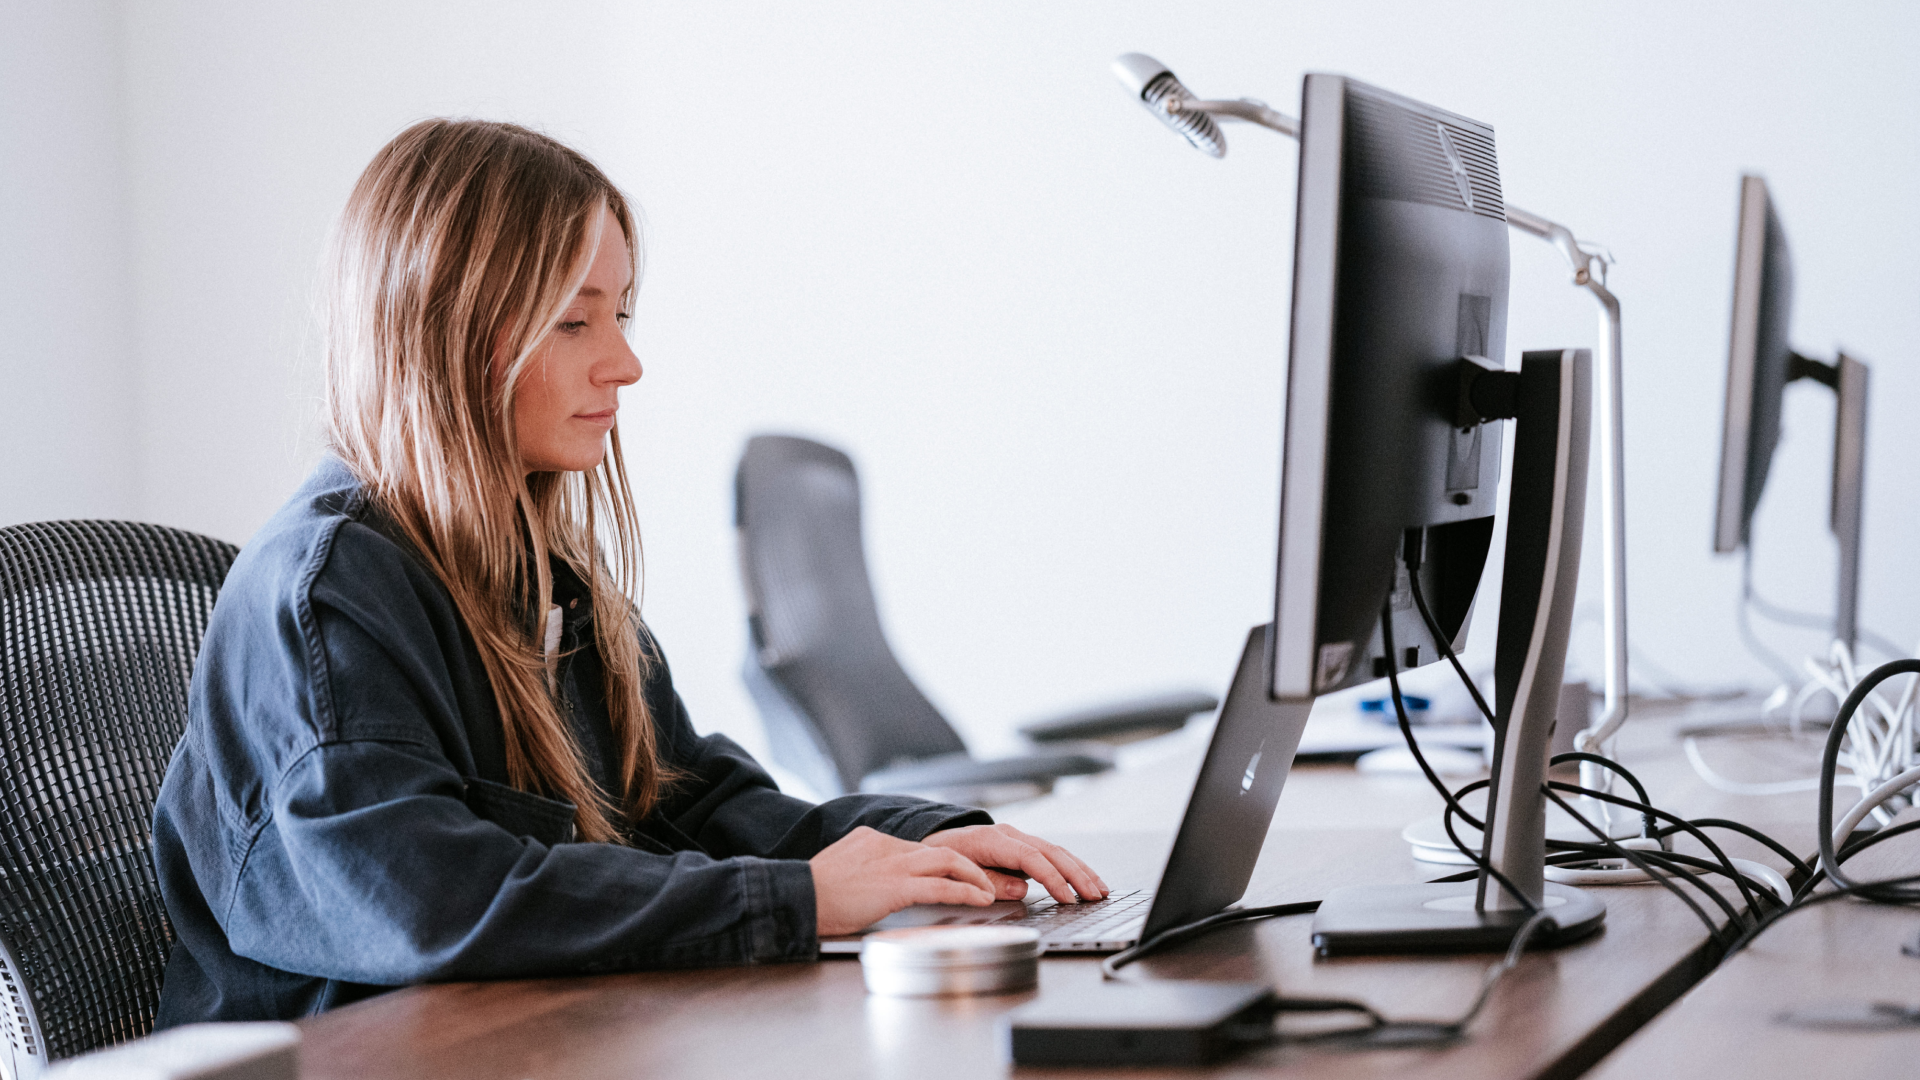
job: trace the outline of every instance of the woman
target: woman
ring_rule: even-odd
[[[724,736],[695,734],[660,651],[628,600],[639,559],[635,515],[616,437],[617,390],[642,376],[623,334],[635,279],[634,222],[626,200],[591,163],[553,140],[513,125],[433,120],[409,128],[379,153],[353,191],[334,245],[327,350],[328,458],[241,553],[223,587],[193,679],[188,730],[173,758],[156,808],[153,849],[175,937],[158,1023],[300,1017],[412,982],[812,959],[819,935],[850,932],[913,902],[982,904],[1024,894],[1029,874],[1061,901],[1105,896],[1105,884],[1072,855],[966,808],[891,796],[848,796],[815,806],[782,794],[756,761]]]

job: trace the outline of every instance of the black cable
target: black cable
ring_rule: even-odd
[[[1232,923],[1316,912],[1322,901],[1315,900],[1261,907],[1223,911],[1199,920],[1169,928],[1137,943],[1129,948],[1108,956],[1101,964],[1103,978],[1110,980],[1117,978],[1117,970],[1163,948],[1192,939],[1212,930]]]
[[[1863,836],[1849,839],[1840,849],[1837,856],[1838,860],[1843,863],[1860,851],[1892,838],[1920,829],[1920,820],[1912,820],[1878,830]]]
[[[1309,1044],[1339,1043],[1353,1049],[1382,1049],[1427,1046],[1455,1042],[1464,1037],[1469,1026],[1482,1013],[1495,988],[1518,963],[1528,943],[1541,928],[1552,923],[1550,911],[1536,911],[1518,929],[1501,960],[1488,967],[1474,1000],[1460,1017],[1449,1021],[1389,1020],[1362,1004],[1341,999],[1308,999],[1304,1001],[1279,1003],[1274,1011],[1362,1011],[1371,1022],[1362,1026],[1296,1036],[1278,1035],[1259,1040]]]
[[[1749,910],[1755,910],[1755,899],[1729,858],[1703,831],[1684,819],[1646,803],[1639,803],[1612,794],[1558,781],[1549,781],[1547,786],[1652,814],[1670,821],[1684,829],[1704,846],[1724,867],[1728,876],[1733,878]]]
[[[1580,854],[1589,857],[1625,858],[1613,854],[1612,840],[1609,836],[1607,844],[1593,844],[1575,841],[1547,840],[1548,847],[1557,852]],[[1726,912],[1731,921],[1738,922],[1737,914],[1721,894],[1692,872],[1676,869],[1672,873],[1686,880],[1707,895]],[[1592,793],[1582,787],[1555,782],[1564,789],[1585,794],[1593,794],[1602,799],[1645,812],[1650,810],[1662,816],[1673,817],[1663,811],[1653,810],[1649,804],[1642,804],[1609,794]],[[1473,792],[1489,785],[1489,780],[1479,779],[1464,785],[1453,793],[1458,800]],[[1729,860],[1714,867],[1716,872],[1739,881],[1742,877]],[[1443,815],[1443,825],[1457,846],[1461,843],[1452,828],[1451,819],[1453,808],[1449,808]],[[1475,828],[1484,827],[1462,809],[1459,815]],[[1691,827],[1690,823],[1674,818],[1678,822],[1673,831],[1683,831]],[[1590,830],[1594,828],[1584,818],[1575,814]],[[1705,845],[1716,851],[1710,840]],[[1748,897],[1748,904],[1752,909],[1752,899]]]
[[[1665,850],[1648,850],[1634,849],[1642,858],[1679,876],[1697,877],[1694,870],[1730,878],[1736,876],[1714,861],[1696,856]],[[1563,842],[1567,849],[1551,853],[1546,860],[1548,865],[1582,870],[1584,864],[1622,860],[1602,844]],[[1743,872],[1735,872],[1753,888],[1756,898],[1766,900],[1769,908],[1785,907],[1788,902],[1780,897],[1767,881]]]
[[[1410,557],[1405,560],[1407,565],[1412,596],[1425,624],[1437,647],[1455,670],[1482,714],[1489,724],[1495,723],[1495,713],[1487,704],[1478,687],[1460,662],[1449,640],[1442,630],[1427,604],[1419,580],[1417,560]]]
[[[1858,889],[1860,894],[1870,899],[1898,902],[1920,899],[1920,890],[1908,888],[1899,883],[1855,883],[1842,872],[1833,839],[1833,799],[1839,753],[1853,716],[1875,687],[1886,680],[1901,674],[1920,674],[1920,659],[1902,659],[1880,665],[1861,679],[1847,696],[1828,731],[1821,759],[1818,816],[1819,863],[1826,875],[1837,887]]]
[[[1484,844],[1485,828],[1483,823],[1467,814],[1465,810],[1456,801],[1444,807],[1442,813],[1443,830],[1455,848],[1465,854],[1476,868],[1476,872],[1484,868],[1484,860],[1474,858],[1474,854],[1454,830],[1453,819],[1456,814],[1468,821],[1471,826],[1481,831]],[[1483,787],[1489,787],[1491,782],[1482,780],[1466,786],[1456,793],[1457,798]]]
[[[1744,948],[1762,933],[1783,918],[1808,908],[1844,898],[1858,896],[1871,899],[1870,891],[1907,886],[1920,882],[1920,875],[1909,875],[1896,878],[1858,884],[1803,898],[1746,932],[1727,949],[1726,956],[1730,956]]]
[[[1920,829],[1920,819],[1905,822],[1862,835],[1857,834],[1842,845],[1837,854],[1837,860],[1843,863],[1859,852],[1882,842]],[[1815,869],[1797,891],[1796,896],[1810,895],[1815,887],[1827,880],[1826,872]],[[1809,857],[1818,862],[1817,853]]]
[[[1495,713],[1488,705],[1479,689],[1460,661],[1448,636],[1444,633],[1426,600],[1419,578],[1419,560],[1414,557],[1414,547],[1403,546],[1404,560],[1408,573],[1410,591],[1420,615],[1437,647],[1450,664],[1489,724],[1496,724]],[[1607,768],[1624,778],[1642,798],[1642,802],[1650,805],[1650,799],[1642,783],[1624,766],[1598,755],[1576,752],[1577,756],[1558,755],[1549,762],[1550,766],[1562,760],[1590,760]],[[1449,797],[1447,813],[1443,813],[1443,827],[1458,848],[1460,843],[1452,828],[1451,816],[1454,812],[1485,833],[1484,826],[1462,810],[1455,799]],[[1387,645],[1389,672],[1393,672],[1393,651],[1390,635],[1390,612],[1383,614],[1383,639]],[[1643,812],[1643,822],[1648,832],[1653,824],[1652,815]],[[1509,888],[1510,894],[1519,895],[1519,891]],[[1704,912],[1696,906],[1696,910],[1705,918]],[[1608,844],[1612,844],[1612,837],[1607,837]],[[1410,744],[1413,737],[1407,733]]]
[[[1465,1035],[1466,1030],[1484,1009],[1494,989],[1518,963],[1527,944],[1540,929],[1552,923],[1550,910],[1537,910],[1519,927],[1502,959],[1489,967],[1474,1000],[1462,1015],[1451,1021],[1387,1021],[1367,1027],[1294,1038],[1296,1042],[1348,1041],[1359,1047],[1403,1047],[1456,1041]]]
[[[1676,863],[1708,873],[1744,879],[1752,889],[1756,899],[1764,899],[1770,908],[1784,908],[1791,901],[1781,898],[1764,879],[1742,872],[1730,876],[1727,870],[1712,860],[1679,852],[1650,850],[1640,853],[1655,865]],[[1756,918],[1760,917],[1760,911],[1754,910],[1749,912]]]
[[[1588,762],[1607,769],[1626,780],[1635,791],[1642,803],[1651,805],[1651,799],[1645,787],[1633,773],[1618,763],[1601,755],[1580,751],[1572,751],[1552,756],[1549,761],[1549,767],[1569,762]],[[1649,813],[1642,813],[1643,826],[1642,835],[1648,837],[1652,836],[1656,827],[1654,816]]]
[[[1623,777],[1641,797],[1638,806],[1617,797],[1568,785],[1554,785],[1641,811],[1648,835],[1662,839],[1683,830],[1702,842],[1719,860],[1718,864],[1675,853],[1631,853],[1599,829],[1547,787],[1543,792],[1603,842],[1596,846],[1632,864],[1671,891],[1692,909],[1716,940],[1723,940],[1724,929],[1717,927],[1698,903],[1666,875],[1654,873],[1646,856],[1663,863],[1671,875],[1682,876],[1715,901],[1729,915],[1729,929],[1740,921],[1726,898],[1697,876],[1683,869],[1681,863],[1695,864],[1733,879],[1745,900],[1754,925],[1745,934],[1749,937],[1768,921],[1761,915],[1756,898],[1763,893],[1773,903],[1779,899],[1769,888],[1753,889],[1754,882],[1734,867],[1726,855],[1701,830],[1706,827],[1733,830],[1766,846],[1787,861],[1797,876],[1809,879],[1808,889],[1822,876],[1778,842],[1755,828],[1725,819],[1709,818],[1687,821],[1653,807],[1646,789],[1629,770],[1603,757],[1558,755],[1549,764],[1557,764],[1564,760],[1589,760]],[[1492,723],[1495,718],[1479,689],[1458,658],[1426,602],[1418,575],[1418,561],[1408,548],[1406,561],[1409,571],[1410,589],[1420,614],[1441,653],[1445,656],[1484,716]],[[1831,844],[1831,779],[1837,764],[1837,737],[1830,731],[1830,743],[1836,743],[1829,757],[1836,765],[1823,765],[1822,813],[1824,817],[1821,840],[1824,859]],[[1743,601],[1740,611],[1740,629],[1756,651],[1764,653],[1746,622],[1746,599],[1752,595],[1750,551],[1743,571]],[[1484,831],[1484,826],[1459,806],[1456,798],[1448,798],[1448,812],[1442,817],[1449,836],[1460,847],[1450,820],[1454,813]],[[1674,822],[1670,829],[1654,829],[1655,816]],[[1899,827],[1899,831],[1920,826],[1920,821]],[[1771,918],[1777,918],[1791,907],[1782,907]],[[1476,785],[1467,785],[1458,794],[1463,796]],[[1835,730],[1844,730],[1844,724],[1836,721]],[[1568,844],[1552,844],[1562,849],[1575,846]],[[1860,849],[1849,845],[1847,854]],[[1389,647],[1389,665],[1393,658]]]
[[[1706,835],[1679,819],[1653,808],[1645,788],[1633,774],[1623,766],[1601,756],[1581,753],[1579,757],[1557,755],[1550,764],[1564,760],[1590,760],[1622,776],[1642,797],[1638,806],[1609,795],[1603,800],[1616,802],[1640,810],[1649,833],[1656,815],[1669,818],[1692,833],[1722,860],[1725,874],[1732,878],[1740,889],[1749,909],[1758,917],[1754,895],[1746,886],[1745,880]],[[1405,560],[1408,570],[1411,593],[1426,625],[1437,646],[1450,663],[1476,703],[1491,724],[1495,716],[1474,682],[1458,659],[1450,641],[1439,626],[1426,601],[1418,577],[1418,560],[1412,557],[1412,549],[1405,549],[1407,556]],[[1716,937],[1721,932],[1703,910],[1675,884],[1660,875],[1654,874],[1635,856],[1630,855],[1609,836],[1605,835],[1549,791],[1547,795],[1558,803],[1591,831],[1602,837],[1607,847],[1670,889],[1693,909]],[[1738,917],[1719,892],[1694,875],[1676,867],[1673,872],[1684,877],[1725,909],[1730,921],[1738,922]],[[1462,810],[1455,799],[1448,798],[1448,814],[1443,814],[1443,823],[1450,837],[1459,847],[1459,842],[1452,829],[1449,815],[1455,813],[1484,830],[1473,818]],[[1390,612],[1383,614],[1383,638],[1390,633]],[[1389,642],[1389,672],[1393,671],[1392,647]],[[1580,793],[1589,794],[1585,788],[1579,788]]]
[[[1813,874],[1813,869],[1808,863],[1797,857],[1786,847],[1763,832],[1745,824],[1722,818],[1690,818],[1691,825],[1702,828],[1719,828],[1740,833],[1770,849],[1788,862],[1796,876],[1804,878]],[[1653,832],[1654,839],[1662,839],[1681,830],[1681,826],[1673,826]]]
[[[1550,789],[1543,788],[1545,795],[1587,828],[1618,856],[1633,864],[1651,879],[1664,886],[1690,908],[1707,928],[1709,937],[1724,944],[1723,931],[1697,902],[1682,889],[1668,876],[1655,873],[1640,855],[1620,846],[1608,835],[1581,815]],[[1702,890],[1720,900],[1725,905],[1724,897],[1694,878]]]
[[[1571,751],[1551,756],[1549,766],[1564,764],[1570,762],[1590,762],[1607,769],[1624,779],[1635,791],[1641,802],[1650,804],[1651,800],[1646,788],[1635,774],[1619,763],[1603,756],[1582,751]]]
[[[1393,639],[1391,597],[1382,603],[1381,622],[1383,649],[1386,655],[1386,671],[1393,703],[1401,731],[1412,755],[1431,785],[1442,797],[1450,811],[1466,816],[1445,784],[1427,761],[1413,732],[1399,685],[1395,643]],[[1526,908],[1530,916],[1540,909],[1504,873],[1492,866],[1489,860],[1460,842],[1449,825],[1447,831],[1457,848],[1479,869],[1495,880]]]

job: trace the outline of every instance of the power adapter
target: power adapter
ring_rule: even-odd
[[[1005,1021],[1013,1062],[1028,1065],[1207,1064],[1270,1034],[1277,1003],[1268,984],[1247,982],[1155,982],[1142,984],[1102,983],[1089,989],[1051,993],[1010,1013]]]

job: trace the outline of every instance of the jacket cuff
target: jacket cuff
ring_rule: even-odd
[[[748,955],[742,959],[749,963],[813,960],[818,954],[817,914],[813,880],[809,863],[803,860],[778,860],[744,856],[738,858],[742,868],[744,892],[747,901]]]
[[[992,818],[986,811],[976,808],[947,804],[930,803],[918,808],[902,822],[894,834],[899,838],[917,842],[937,831],[963,827],[995,824]]]

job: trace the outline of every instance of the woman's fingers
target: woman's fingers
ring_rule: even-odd
[[[1072,902],[1076,899],[1102,899],[1109,893],[1104,883],[1081,861],[1063,848],[1009,826],[995,826],[994,842],[1005,846],[1020,861],[1014,866],[1041,882],[1059,902]]]
[[[1077,890],[1056,864],[1038,847],[1018,837],[1000,834],[987,846],[999,849],[992,857],[1010,868],[1017,868],[1042,885],[1060,903],[1071,903],[1082,897],[1091,898],[1092,894],[1084,889]]]
[[[1082,860],[1063,847],[1038,838],[1029,837],[1030,841],[1041,848],[1055,865],[1059,867],[1080,894],[1096,898],[1104,898],[1112,892],[1106,882]]]
[[[1005,873],[993,868],[984,868],[997,899],[1023,899],[1029,891],[1028,879],[1023,875]]]
[[[973,861],[953,850],[924,846],[904,856],[909,872],[917,876],[949,878],[971,886],[991,899],[994,894],[994,888],[985,871]]]
[[[925,840],[925,844],[952,849],[982,865],[1000,867],[1028,875],[1043,886],[1058,902],[1071,903],[1079,899],[1102,899],[1109,893],[1107,886],[1087,865],[1065,849],[1006,825],[968,827],[934,833]]]
[[[992,903],[996,899],[992,894],[970,884],[945,877],[925,876],[914,876],[907,879],[904,902],[901,907],[913,904],[957,904],[973,906],[984,906]]]

